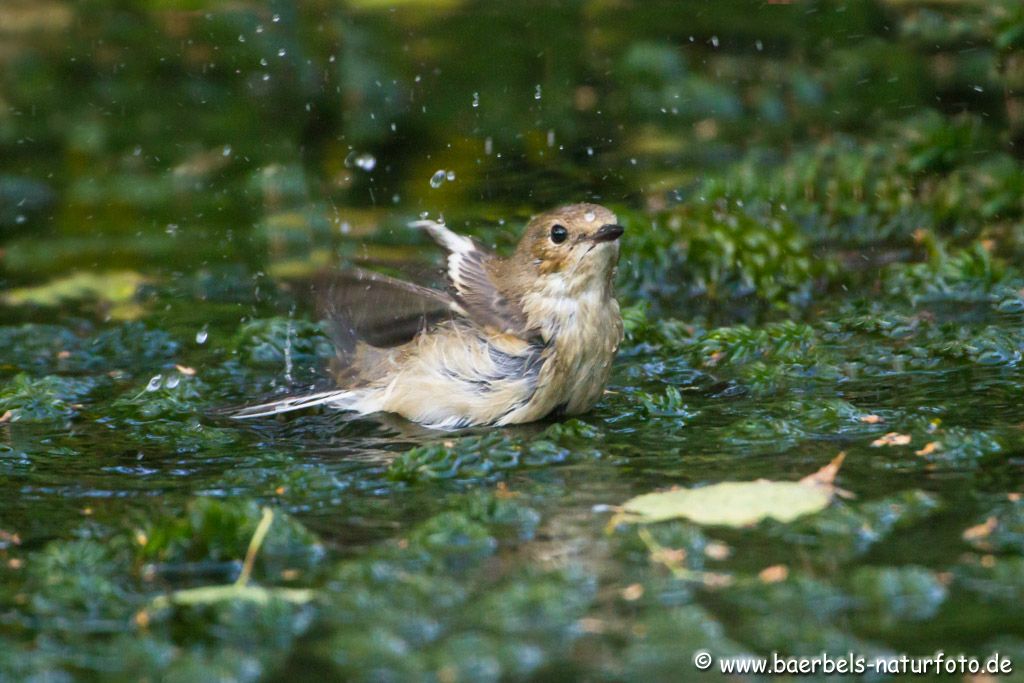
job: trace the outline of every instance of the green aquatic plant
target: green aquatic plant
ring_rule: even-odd
[[[64,420],[77,414],[81,407],[78,401],[84,398],[100,383],[96,380],[88,377],[77,378],[52,375],[40,377],[33,377],[26,374],[19,374],[0,385],[0,411],[8,413],[7,420],[18,422],[43,422]]]
[[[186,566],[190,563],[227,563],[228,567],[240,566],[260,519],[259,508],[253,501],[222,501],[210,498],[198,498],[191,502],[182,515],[172,515],[146,520],[135,530],[133,553],[137,562],[149,563],[152,573],[174,572],[176,567]],[[323,548],[314,535],[286,515],[278,513],[260,549],[256,564],[259,576],[277,578],[284,569],[309,569],[323,557]]]

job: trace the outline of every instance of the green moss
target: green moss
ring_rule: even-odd
[[[976,519],[977,523],[968,528],[976,530],[983,530],[983,533],[966,533],[963,538],[972,547],[979,551],[1002,553],[1024,553],[1024,503],[1015,496],[1000,502],[987,510]]]
[[[894,627],[901,622],[923,621],[935,617],[947,596],[948,590],[932,571],[922,567],[905,566],[901,567],[864,567],[857,570],[851,578],[852,597],[858,602],[858,619],[873,631],[882,631]]]
[[[0,338],[0,680],[230,680],[698,680],[692,654],[821,654],[998,650],[1019,659],[1022,586],[1020,482],[1024,224],[1024,10],[1018,0],[759,3],[554,3],[487,7],[378,2],[214,6],[209,0],[58,3],[5,30],[0,95],[0,289],[49,305],[6,306]],[[218,409],[324,381],[332,350],[308,286],[315,269],[351,262],[436,284],[441,253],[405,224],[423,210],[506,254],[531,214],[584,197],[610,203],[625,227],[617,288],[627,330],[608,394],[591,415],[539,425],[440,434],[389,418],[324,413],[297,420],[221,421]],[[799,479],[842,451],[848,453],[835,485],[850,493],[811,518],[710,532],[681,522],[607,530],[609,506],[643,492],[751,479]],[[266,504],[275,515],[246,587],[223,587],[237,577]],[[457,175],[436,189],[427,181],[439,167]]]
[[[198,498],[188,504],[179,516],[167,514],[162,518],[145,520],[138,528],[134,553],[138,561],[152,563],[154,572],[174,571],[176,566],[188,563],[227,563],[230,573],[239,569],[260,518],[259,506],[250,501],[222,501],[210,498]],[[261,577],[276,578],[286,569],[309,569],[323,557],[323,549],[318,540],[301,525],[283,513],[278,511],[258,555],[256,566]]]
[[[58,625],[63,619],[75,624],[74,629],[80,632],[88,630],[103,632],[109,630],[107,620],[126,621],[132,613],[133,601],[120,566],[112,552],[103,544],[93,540],[76,540],[72,541],[55,541],[33,557],[22,589],[32,599],[31,612]]]
[[[721,675],[713,669],[704,674],[693,668],[693,653],[702,650],[713,652],[715,657],[739,656],[747,652],[745,648],[727,636],[724,626],[713,615],[695,604],[682,607],[675,607],[652,610],[638,622],[638,636],[631,639],[624,653],[621,668],[611,673],[638,680],[665,680],[678,676],[680,671],[687,671],[692,680],[715,680]]]
[[[128,413],[132,419],[151,420],[159,418],[187,418],[196,414],[198,409],[205,404],[204,395],[209,391],[206,383],[194,376],[186,375],[173,371],[166,376],[156,375],[149,380],[145,386],[134,389],[112,403],[112,408]]]
[[[724,300],[752,295],[779,307],[807,297],[815,277],[826,273],[830,266],[812,258],[809,244],[788,214],[764,203],[754,202],[750,204],[723,200],[683,205],[669,213],[659,216],[652,227],[643,227],[635,238],[630,231],[624,256],[627,264],[623,269],[631,278],[624,283],[631,291],[667,295],[680,291],[714,300]]]
[[[63,420],[75,416],[81,406],[76,402],[85,397],[97,386],[98,382],[90,378],[63,377],[52,375],[39,378],[20,373],[6,382],[0,389],[0,412],[10,411],[9,420],[24,422],[46,422]]]
[[[304,320],[294,320],[286,318],[256,319],[245,323],[239,329],[234,338],[234,345],[243,361],[256,365],[283,367],[287,364],[297,367],[306,368],[331,357],[334,353],[331,344],[318,325]]]
[[[835,505],[818,514],[796,522],[789,526],[778,525],[771,533],[795,545],[818,549],[822,558],[842,561],[852,559],[866,552],[877,544],[886,542],[896,531],[909,529],[933,516],[940,508],[940,500],[934,495],[921,491],[912,490],[887,498],[855,504]]]
[[[597,433],[594,428],[578,420],[572,420],[550,427],[534,439],[517,438],[498,431],[482,436],[461,437],[414,448],[398,456],[388,465],[387,476],[390,480],[410,482],[438,479],[493,480],[503,471],[524,467],[538,467],[600,456],[591,445]]]

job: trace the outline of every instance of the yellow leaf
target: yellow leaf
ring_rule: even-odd
[[[150,280],[133,271],[110,271],[101,273],[83,272],[56,279],[39,286],[14,289],[3,295],[3,302],[12,305],[34,304],[42,306],[54,306],[66,301],[90,299],[97,299],[116,304],[126,304],[132,300],[139,286]]]

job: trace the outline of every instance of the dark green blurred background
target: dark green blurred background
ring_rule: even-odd
[[[590,198],[647,212],[685,201],[766,193],[793,204],[807,198],[814,206],[791,208],[821,215],[838,238],[857,242],[911,231],[910,218],[924,172],[947,173],[963,161],[976,173],[996,174],[1004,196],[982,207],[1000,219],[1020,215],[1019,172],[1012,166],[1024,129],[1019,7],[1013,2],[869,2],[487,3],[271,2],[267,3],[23,2],[4,3],[0,128],[0,226],[5,244],[4,275],[17,284],[72,267],[191,269],[204,262],[243,261],[255,266],[299,244],[325,245],[348,229],[363,232],[427,211],[479,218],[519,217],[553,204]],[[707,183],[743,159],[757,188]],[[959,235],[980,230],[968,218],[943,216],[943,226]],[[900,189],[878,177],[907,155]],[[777,167],[784,158],[816,156],[784,177]],[[453,172],[455,180],[433,189],[429,180],[438,169]],[[978,179],[966,178],[965,202],[977,191],[994,192]],[[843,182],[861,184],[862,195],[844,192]]]

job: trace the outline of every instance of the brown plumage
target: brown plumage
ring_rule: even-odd
[[[524,423],[542,418],[559,409],[571,415],[589,410],[602,394],[623,333],[619,307],[612,290],[622,230],[612,212],[596,204],[575,204],[540,214],[529,222],[515,252],[505,259],[434,221],[419,221],[411,225],[426,230],[447,252],[448,291],[443,292],[373,273],[355,271],[345,276],[348,286],[336,286],[326,309],[339,355],[331,368],[340,388],[243,409],[235,417],[269,415],[320,404],[361,413],[392,412],[431,427],[449,429],[475,425]],[[359,315],[370,293],[386,294],[389,325],[371,325]]]

